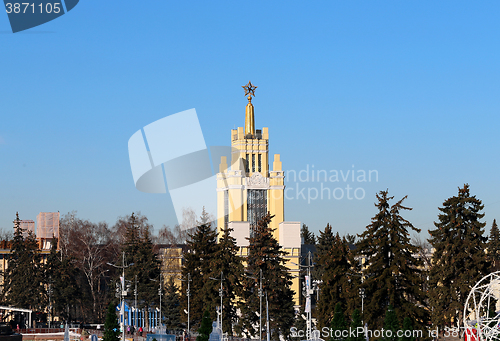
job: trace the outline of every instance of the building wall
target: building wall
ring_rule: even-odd
[[[182,267],[184,263],[184,257],[183,255],[187,248],[186,244],[178,244],[174,245],[159,245],[159,254],[161,262],[161,271],[164,284],[165,286],[167,284],[170,278],[173,278],[175,284],[180,290],[182,282],[181,280],[182,272]]]

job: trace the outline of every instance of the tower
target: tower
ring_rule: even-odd
[[[230,164],[225,156],[221,157],[217,179],[217,225],[218,235],[222,236],[222,229],[229,227],[233,229],[232,234],[240,248],[240,256],[247,256],[248,239],[252,233],[252,229],[256,226],[258,221],[269,212],[273,217],[270,224],[274,237],[279,243],[287,254],[286,258],[292,261],[286,264],[294,274],[298,275],[298,266],[294,266],[293,263],[299,264],[301,242],[300,233],[300,222],[284,222],[284,180],[285,176],[279,154],[274,155],[272,163],[272,170],[269,166],[269,128],[255,129],[255,115],[251,97],[255,95],[256,86],[249,82],[244,88],[248,101],[245,110],[245,126],[231,130],[231,144],[232,148]],[[296,301],[298,305],[298,278],[294,278],[292,288],[296,293]]]

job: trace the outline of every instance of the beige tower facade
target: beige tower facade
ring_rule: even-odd
[[[298,267],[292,263],[299,264],[301,242],[300,233],[300,222],[284,222],[284,180],[285,176],[279,154],[275,154],[272,159],[272,168],[269,167],[269,130],[266,126],[260,130],[255,130],[254,117],[254,109],[251,96],[255,88],[250,82],[245,88],[248,101],[245,112],[245,127],[241,127],[231,130],[231,144],[232,148],[231,161],[222,156],[217,177],[217,228],[220,236],[222,229],[229,227],[233,229],[232,235],[236,240],[242,256],[248,256],[248,240],[257,222],[269,212],[273,217],[270,226],[273,230],[274,236],[287,254],[288,261],[287,265],[294,276],[292,288],[295,292],[295,299],[297,306],[299,301],[299,290]]]

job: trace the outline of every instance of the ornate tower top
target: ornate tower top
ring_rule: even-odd
[[[255,135],[254,112],[254,108],[251,102],[252,96],[256,97],[255,96],[255,89],[258,87],[253,85],[250,80],[247,85],[241,87],[245,90],[245,96],[248,95],[247,99],[249,101],[246,107],[245,124],[245,137],[249,138],[253,138]]]
[[[251,96],[254,96],[255,98],[255,89],[259,87],[252,85],[251,81],[248,81],[250,82],[246,85],[241,87],[245,90],[245,96],[248,95],[249,95],[249,101],[251,101]]]

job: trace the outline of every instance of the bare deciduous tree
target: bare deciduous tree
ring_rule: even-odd
[[[424,239],[423,241],[419,234],[414,234],[412,237],[412,244],[416,246],[418,250],[418,252],[417,257],[421,259],[424,263],[425,270],[428,270],[431,266],[432,250],[432,246]]]
[[[61,240],[60,245],[62,257],[73,257],[78,269],[83,273],[85,280],[85,285],[90,294],[91,302],[90,318],[94,318],[101,319],[104,305],[105,294],[101,289],[105,274],[109,267],[105,264],[113,261],[115,247],[111,232],[106,223],[102,222],[96,224],[88,221],[77,218],[75,212],[70,212],[61,219],[60,228],[60,234]]]

